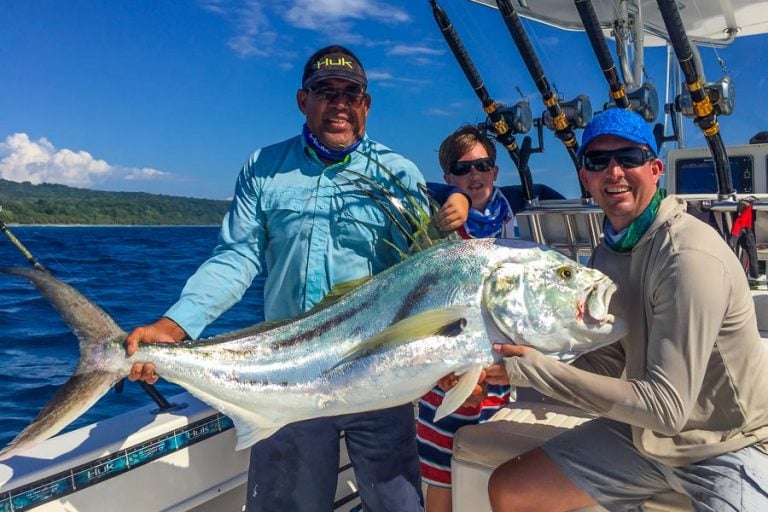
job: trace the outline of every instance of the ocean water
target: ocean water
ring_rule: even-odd
[[[176,300],[186,280],[206,258],[216,242],[219,227],[86,227],[16,226],[10,229],[36,258],[59,278],[73,286],[108,312],[124,330],[130,331],[133,327],[155,321]],[[29,423],[74,370],[79,352],[76,338],[45,299],[24,279],[0,273],[0,412],[0,446],[4,446]],[[152,403],[151,399],[137,383],[126,381],[122,393],[112,390],[84,415],[66,429],[69,430]],[[243,300],[205,330],[203,337],[251,325],[257,321],[261,300],[260,287],[253,286]],[[29,263],[5,236],[0,235],[0,267],[30,267]],[[182,392],[181,388],[161,380],[156,387],[166,397]]]

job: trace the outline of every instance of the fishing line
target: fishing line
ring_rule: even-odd
[[[478,23],[476,18],[469,10],[469,2],[462,1],[458,2],[458,7],[463,13],[458,14],[458,20],[462,28],[461,32],[464,39],[467,37],[479,48],[488,48],[494,46],[493,42],[486,35],[488,28],[484,28]],[[482,36],[482,42],[480,39]]]
[[[14,235],[6,224],[0,218],[0,229],[12,243],[35,269],[49,274],[53,275],[50,269],[43,265],[19,239]],[[63,269],[63,273],[67,274],[70,278],[73,277],[72,273],[66,270],[66,266],[62,265],[58,259],[50,253],[46,253],[51,257],[48,258],[59,264],[59,267]],[[98,297],[98,294],[93,292],[93,290],[89,290],[89,294],[94,298]],[[24,226],[18,226],[21,231],[25,231]],[[2,205],[0,205],[0,214],[2,214]]]
[[[44,272],[48,274],[53,275],[52,271],[41,263],[18,238],[14,235],[6,224],[0,218],[0,229],[12,243],[35,269]],[[71,278],[77,277],[70,272],[54,256],[49,257],[59,264],[59,274],[63,273]],[[91,289],[87,291],[92,298],[98,298],[98,294]],[[81,288],[86,289],[88,285],[80,284]],[[16,226],[21,228],[21,232],[25,230],[22,226]],[[0,205],[0,214],[2,211],[2,205]],[[108,309],[102,306],[105,311]]]
[[[486,50],[489,48],[498,48],[498,41],[490,38],[487,34],[490,29],[479,24],[476,17],[470,10],[469,3],[462,0],[452,9],[463,12],[456,12],[457,16],[452,17],[451,20],[459,30],[461,35],[462,41],[470,40],[473,48],[471,54],[474,61],[480,61],[479,68],[483,69],[487,68],[494,69],[502,75],[507,74],[513,76],[515,75],[509,70],[509,65],[504,65],[504,60],[497,58],[493,55],[489,55],[487,51],[476,51],[479,50]],[[473,103],[471,107],[473,113],[477,111]],[[480,122],[484,122],[487,116],[479,119]],[[505,100],[500,100],[501,103],[505,103]],[[476,11],[476,7],[471,10]],[[508,69],[499,69],[503,67]]]
[[[720,66],[721,70],[725,73],[727,73],[727,69],[724,63],[724,61],[719,54],[717,46],[711,46],[711,50],[714,52],[716,60]],[[704,14],[697,1],[698,0],[691,0],[699,16],[700,20],[706,19]],[[702,67],[703,69],[703,62]]]
[[[51,271],[39,262],[39,261],[15,235],[10,230],[6,224],[0,218],[0,229],[12,243],[16,247],[35,269],[50,275],[53,275]],[[173,408],[184,408],[186,405],[180,407],[167,401],[163,395],[158,391],[154,385],[143,381],[138,381],[139,385],[159,407],[157,412],[169,410]],[[121,379],[114,387],[119,394],[123,391],[125,379]],[[93,292],[93,290],[89,290],[89,294],[95,298],[99,295]],[[70,272],[66,271],[66,267],[62,266],[69,277],[74,277]],[[108,309],[103,304],[99,306],[109,313]],[[2,212],[2,205],[0,205],[0,212]],[[81,288],[87,288],[81,284]]]
[[[492,31],[486,26],[482,26],[477,20],[477,16],[472,13],[477,12],[477,8],[464,1],[460,1],[458,9],[465,12],[459,14],[458,19],[453,25],[461,25],[462,39],[470,39],[478,49],[485,50],[490,49],[499,49],[498,37],[491,38],[488,34]],[[502,84],[519,83],[517,67],[508,59],[502,59],[492,52],[490,56],[486,50],[481,52],[473,52],[473,59],[482,61],[480,67],[484,69],[487,62],[489,69],[495,70],[501,78]],[[506,98],[506,90],[502,90],[502,95],[499,96],[499,102],[503,104],[513,104],[515,100]],[[526,95],[520,94],[524,99],[530,102],[530,97],[536,93],[532,92]],[[510,80],[504,80],[503,76],[510,76]],[[510,46],[509,52],[514,52],[514,48]],[[478,58],[474,58],[476,53]]]
[[[29,250],[11,231],[9,227],[0,219],[0,229],[12,243],[35,269],[51,274],[51,270],[40,262],[38,258],[33,255]],[[52,261],[57,265],[60,270],[58,272],[66,275],[71,278],[76,276],[70,273],[54,253],[41,249],[45,256],[47,261]],[[30,231],[23,225],[16,225],[13,230],[25,233],[25,239],[34,238],[35,234]],[[89,290],[90,296],[97,297],[98,295]],[[2,214],[2,205],[0,205],[0,217]]]
[[[49,273],[49,272],[31,253],[14,235],[2,220],[0,220],[0,228],[12,243],[30,263],[35,269]],[[2,206],[0,206],[0,213],[2,210]]]
[[[542,54],[547,64],[546,69],[550,70],[557,68],[551,58],[549,58],[549,53],[541,42],[542,37],[538,36],[536,29],[539,24],[521,16],[521,22],[526,32],[533,43],[537,57],[541,60],[541,56]],[[558,96],[562,96],[561,91],[558,91],[554,81],[553,82],[553,90]],[[559,43],[559,38],[557,42]]]

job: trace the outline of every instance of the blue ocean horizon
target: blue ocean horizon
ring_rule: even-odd
[[[104,309],[126,331],[156,320],[175,302],[187,279],[208,256],[215,245],[219,228],[210,226],[12,226],[11,231],[44,266]],[[75,369],[79,352],[77,339],[50,305],[29,282],[21,278],[0,273],[0,356],[4,363],[0,371],[0,408],[4,412],[0,420],[0,447],[4,446],[26,427]],[[152,399],[135,383],[126,381],[122,394],[112,390],[66,430],[71,430],[152,403]],[[260,320],[262,298],[261,287],[256,283],[246,294],[243,300],[205,330],[204,337],[252,325]],[[29,263],[5,237],[0,237],[0,267],[30,267]],[[156,387],[166,398],[182,391],[180,387],[160,380]]]

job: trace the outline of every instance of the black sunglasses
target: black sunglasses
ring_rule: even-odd
[[[598,172],[605,170],[613,158],[622,168],[636,168],[655,158],[655,154],[651,151],[647,149],[639,147],[631,147],[614,150],[602,150],[585,152],[582,164],[587,171]]]
[[[473,167],[479,171],[485,173],[495,168],[495,163],[493,159],[487,157],[473,160],[459,161],[455,162],[448,170],[449,173],[458,176],[468,175]]]
[[[316,89],[310,88],[309,91],[311,91],[317,98],[330,103],[333,102],[341,95],[345,102],[354,107],[360,106],[366,95],[365,91],[360,89],[351,89],[347,90],[343,89],[327,88],[322,88]]]

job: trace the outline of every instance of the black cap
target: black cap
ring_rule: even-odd
[[[367,78],[362,66],[356,56],[349,50],[341,46],[335,45],[320,49],[307,61],[302,78],[302,88],[307,89],[319,81],[332,78],[346,80],[367,87]]]

